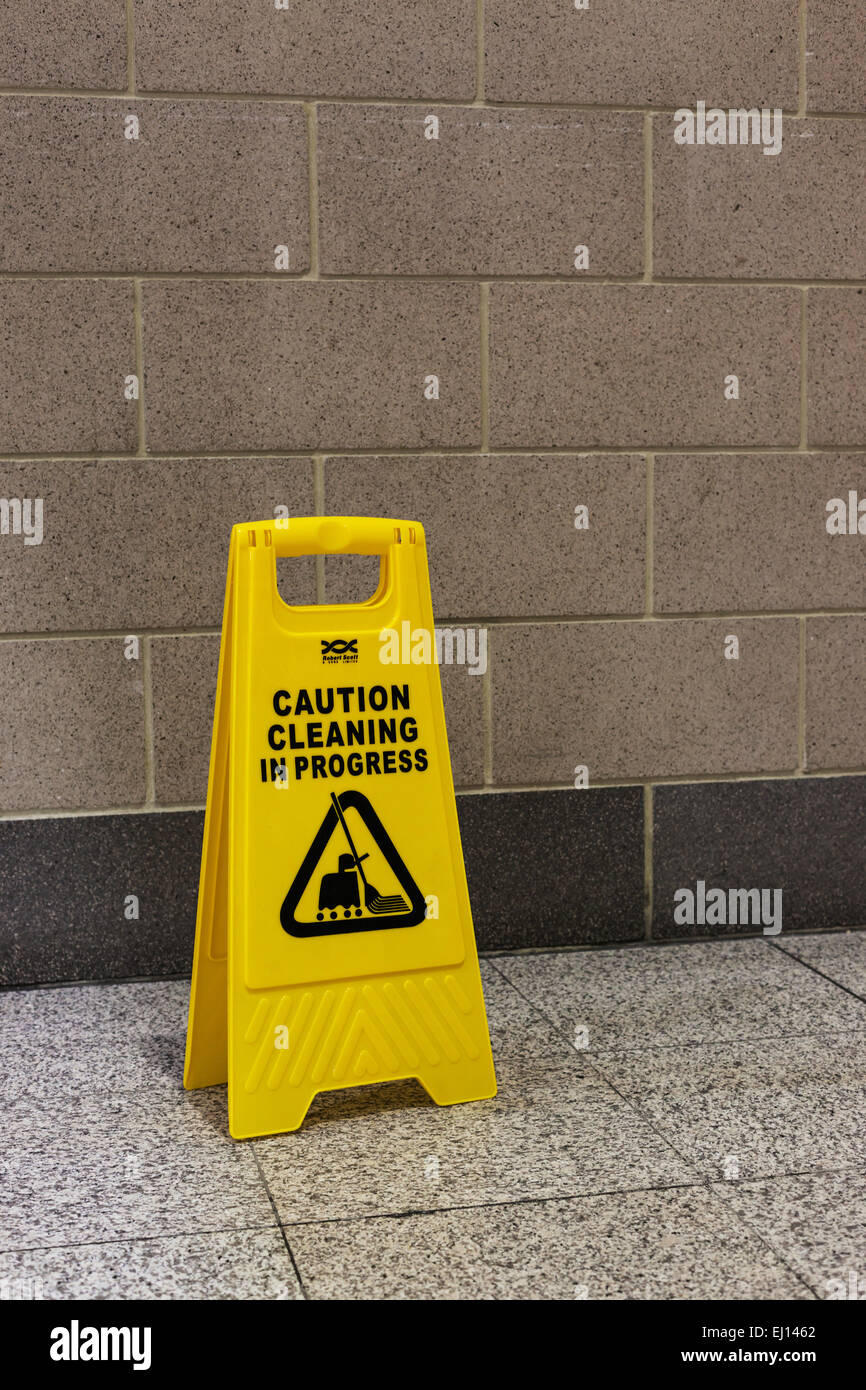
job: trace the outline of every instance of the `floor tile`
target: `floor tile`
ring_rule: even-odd
[[[89,1094],[95,1090],[134,1091],[155,1086],[179,1089],[182,1080],[189,981],[158,982],[0,992],[0,1086],[5,1097]]]
[[[772,1251],[703,1186],[650,1192],[644,1191],[400,1217],[289,1227],[289,1236],[305,1287],[312,1298],[417,1299],[572,1299],[809,1298],[809,1292]]]
[[[799,960],[814,968],[843,987],[866,999],[866,931],[781,937],[777,945]]]
[[[149,1092],[98,1091],[74,1096],[18,1099],[5,1107],[3,1144],[0,1159],[3,1181],[0,1193],[0,1228],[3,1250],[136,1237],[154,1234],[168,1235],[209,1230],[273,1225],[274,1216],[250,1146],[236,1143],[227,1136],[225,1088],[186,1094],[152,1088]]]
[[[429,1102],[401,1103],[392,1096],[379,1104],[384,1088],[365,1088],[366,1094],[340,1098],[308,1118],[306,1127],[295,1134],[256,1141],[255,1147],[281,1219],[286,1222],[412,1211],[615,1190],[694,1181],[694,1173],[631,1107],[606,1091],[598,1078],[585,1077],[582,1084],[569,1072],[561,1083],[552,1081],[549,1095],[533,1094],[521,1103],[503,1099],[439,1108]]]
[[[748,1225],[823,1299],[866,1299],[866,1265],[863,1258],[866,1245],[866,1170],[835,1175],[802,1175],[775,1179],[771,1182],[752,1182],[721,1185],[719,1193]]]
[[[710,1178],[736,1180],[807,1171],[834,1173],[866,1164],[866,1133],[862,1121],[866,1092],[866,1037],[839,1034],[825,1037],[795,1037],[747,1043],[721,1043],[605,1054],[596,1064],[618,1092],[630,1101],[683,1157]]]
[[[586,1029],[589,1057],[612,1049],[661,1047],[704,1042],[832,1032],[866,1032],[866,1008],[862,1002],[788,958],[761,939],[589,952],[557,953],[496,958],[501,972],[571,1039],[577,1029]]]
[[[568,1039],[503,976],[495,960],[481,960],[481,969],[485,1003],[500,1097],[510,1099],[531,1094],[550,1095],[555,1091],[562,1098],[564,1089],[568,1086],[566,1075],[570,1073],[579,1094],[584,1096],[597,1078],[585,1055],[574,1047]]]
[[[200,1234],[29,1250],[0,1255],[0,1291],[8,1287],[10,1297],[37,1297],[45,1299],[174,1300],[266,1299],[283,1301],[303,1298],[281,1231],[275,1228]]]

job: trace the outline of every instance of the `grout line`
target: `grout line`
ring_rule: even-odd
[[[111,640],[124,637],[129,634],[129,627],[98,631],[72,630],[62,632],[0,633],[0,641],[76,641]],[[135,629],[136,635],[151,637],[198,637],[219,635],[222,629],[218,627],[203,629],[159,629],[140,626]]]
[[[648,1186],[602,1189],[578,1193],[570,1189],[538,1196],[525,1196],[485,1201],[465,1202],[433,1207],[416,1206],[398,1210],[359,1211],[346,1215],[304,1217],[285,1223],[291,1228],[315,1225],[331,1225],[391,1220],[404,1220],[411,1217],[430,1216],[436,1217],[455,1212],[469,1212],[562,1202],[584,1202],[603,1197],[620,1197],[660,1191],[706,1188],[706,1181],[701,1178],[693,1181],[663,1182]],[[565,1104],[579,1106],[582,1102],[575,1100]],[[694,1163],[691,1168],[696,1171]],[[667,1141],[669,1147],[674,1147]]]
[[[144,336],[142,290],[140,278],[133,281],[134,295],[134,304],[135,368],[138,379],[137,428],[138,439],[137,458],[147,457],[145,400],[144,387]]]
[[[817,967],[794,955],[775,939],[767,938],[761,931],[739,932],[735,935],[676,937],[647,940],[641,937],[598,940],[546,946],[479,948],[479,959],[486,962],[511,984],[512,982],[498,963],[526,957],[560,955],[574,955],[598,952],[664,951],[670,948],[703,945],[718,946],[732,942],[762,941],[819,974],[823,973]],[[181,973],[63,979],[3,985],[1,993],[31,993],[64,989],[87,989],[109,985],[191,983],[189,970]],[[793,942],[814,937],[833,939],[845,935],[866,935],[866,923],[862,926],[806,927],[784,932],[783,941]],[[655,1044],[655,1050],[666,1050],[681,1047],[703,1048],[717,1044],[698,1042]],[[830,1036],[848,1037],[861,1034],[864,1030],[855,1028],[829,1029]],[[848,994],[852,990],[832,977],[826,977]],[[785,1035],[788,1039],[813,1037],[810,1033]],[[612,1051],[641,1052],[644,1047],[636,1046]],[[764,1035],[755,1042],[780,1037],[776,1035]],[[606,1049],[597,1055],[606,1056],[610,1050]]]
[[[805,118],[807,113],[807,89],[806,66],[807,36],[807,0],[798,0],[798,104],[796,118]]]
[[[324,95],[314,92],[271,92],[261,91],[164,89],[130,88],[77,88],[1,85],[0,98],[52,97],[66,99],[120,99],[133,94],[142,101],[225,102],[256,104],[302,105],[308,103],[348,106],[399,107],[417,108],[482,106],[494,112],[503,113],[513,109],[537,111],[541,113],[570,112],[675,116],[679,107],[647,104],[595,103],[561,100],[550,101],[482,98],[468,94],[462,97],[422,96]],[[797,107],[781,108],[785,120],[860,121],[866,119],[864,110],[801,110],[799,91]]]
[[[484,29],[484,0],[476,0],[476,50],[475,54],[476,70],[476,79],[475,104],[485,105],[484,87],[485,83],[485,52]]]
[[[687,945],[719,945],[729,942],[763,941],[804,965],[808,964],[776,941],[766,937],[761,931],[739,932],[735,935],[676,937],[647,940],[642,937],[589,941],[547,946],[479,948],[479,958],[490,964],[505,979],[512,983],[497,963],[527,956],[574,955],[595,952],[646,950],[662,952],[669,948]],[[191,978],[188,970],[181,973],[63,979],[4,985],[1,993],[32,993],[40,991],[75,988],[87,989],[109,985],[185,983],[189,987]],[[847,934],[866,934],[866,923],[859,927],[806,927],[784,932],[783,940],[792,942],[815,936],[831,939]],[[658,1045],[659,1050],[681,1046],[704,1047],[711,1045],[704,1041],[684,1044],[671,1043]],[[830,1030],[833,1036],[846,1036],[863,1031],[851,1028]],[[809,1037],[815,1035],[794,1033],[788,1037]],[[631,1052],[644,1050],[636,1047],[620,1049]],[[810,964],[809,968],[820,974],[818,968]],[[847,986],[839,985],[845,992],[851,992]]]
[[[401,284],[477,284],[482,281],[518,285],[567,285],[578,291],[581,286],[647,288],[647,275],[601,275],[541,272],[522,274],[484,270],[480,271],[404,272],[328,272],[318,277],[328,283]],[[242,270],[177,270],[159,269],[143,271],[125,269],[37,270],[0,270],[0,282],[24,281],[28,282],[93,280],[98,282],[130,279],[136,276],[143,281],[238,283],[303,284],[311,278],[309,272]],[[731,290],[833,288],[861,289],[866,287],[866,278],[808,278],[677,276],[655,276],[651,282],[656,288],[699,287]]]
[[[846,609],[790,611],[786,610],[726,612],[604,614],[505,617],[444,615],[437,620],[437,626],[453,626],[498,628],[555,626],[574,627],[607,624],[646,624],[648,617],[654,622],[670,625],[689,622],[783,621],[819,617],[866,617],[866,609]],[[16,631],[0,633],[0,642],[41,642],[109,640],[127,635],[128,628]],[[138,635],[154,637],[200,637],[220,635],[221,627],[197,628],[148,628],[143,626],[136,629]],[[322,510],[315,515],[326,514]]]
[[[9,1246],[0,1250],[0,1254],[37,1254],[48,1251],[87,1249],[105,1246],[189,1240],[199,1236],[255,1234],[272,1231],[280,1226],[280,1221],[246,1226],[219,1226],[205,1229],[197,1228],[181,1231],[160,1231],[154,1234],[122,1234],[96,1239],[70,1240],[33,1246]],[[82,987],[88,987],[92,984],[107,986],[126,983],[130,981],[110,979],[82,983]],[[79,981],[72,981],[67,984],[56,986],[40,986],[36,988],[61,988],[78,987]],[[153,983],[159,983],[172,977],[155,977]]]
[[[807,371],[808,359],[807,355],[808,347],[808,290],[804,287],[801,291],[800,320],[800,431],[799,452],[808,452],[808,386]]]
[[[813,781],[847,777],[857,778],[866,775],[866,767],[811,770],[803,777],[796,768],[744,772],[655,774],[646,779],[638,776],[615,778],[593,777],[590,790],[641,788],[647,786],[690,786],[701,784],[777,781]],[[483,795],[488,791],[503,795],[520,794],[530,792],[561,792],[574,790],[573,780],[554,783],[494,784],[490,788],[458,787],[458,795],[467,796]]]
[[[798,625],[799,629],[798,672],[798,762],[801,775],[805,774],[807,770],[806,748],[806,617],[800,617]]]
[[[853,988],[843,983],[833,976],[829,975],[811,962],[797,955],[793,951],[789,951],[780,940],[773,938],[768,942],[771,946],[780,951],[790,959],[824,979],[861,1002],[866,1003],[866,994],[860,994]],[[834,928],[826,935],[834,935],[845,928]]]
[[[134,29],[134,6],[135,0],[126,0],[125,8],[126,14],[126,38],[127,60],[127,89],[129,95],[134,95],[136,90],[135,81],[135,52]]]
[[[866,617],[866,608],[829,610],[712,612],[633,614],[546,615],[518,617],[506,617],[443,615],[437,620],[437,626],[453,626],[498,628],[555,626],[574,627],[607,624],[646,624],[648,617],[654,622],[670,625],[689,622],[783,621],[819,617]],[[127,628],[64,630],[16,631],[0,633],[0,642],[41,642],[109,640],[127,635]],[[199,637],[220,635],[221,628],[148,628],[143,626],[136,629],[138,634],[156,637]]]
[[[316,516],[325,516],[325,456],[316,454],[313,458],[313,479],[314,511]],[[325,554],[319,554],[314,557],[315,561],[316,591],[316,604],[322,604],[326,603],[325,588]]]
[[[865,608],[834,609],[706,611],[660,612],[652,614],[653,620],[667,623],[705,621],[749,620],[753,621],[825,616],[865,616]],[[479,615],[460,618],[465,626],[482,625],[498,627],[525,627],[543,625],[577,625],[612,622],[619,623],[645,623],[647,615],[642,611],[631,613],[601,614],[575,614],[524,616]]]
[[[693,1172],[699,1171],[693,1161],[677,1145],[670,1134],[652,1114],[634,1097],[621,1090],[603,1069],[598,1060],[593,1060],[593,1051],[576,1048],[565,1027],[560,1025],[544,1008],[528,996],[504,970],[495,967],[498,972],[536,1014],[545,1020],[556,1036],[562,1039],[564,1043],[604,1085],[616,1094],[631,1111],[642,1119],[649,1129],[653,1131],[665,1146],[671,1150]]]
[[[654,455],[648,452],[645,456],[646,489],[645,500],[645,559],[646,563],[645,576],[645,618],[654,618]]]
[[[643,160],[644,182],[644,268],[643,281],[649,284],[653,279],[653,174],[652,165],[653,149],[652,138],[653,134],[652,115],[646,114],[643,123]]]
[[[145,781],[145,802],[142,810],[156,809],[154,728],[153,721],[153,688],[152,684],[151,637],[143,637],[142,642],[142,668],[144,723]]]
[[[687,458],[693,455],[713,457],[788,457],[805,453],[816,458],[866,454],[866,442],[856,445],[813,446],[804,450],[797,445],[730,446],[716,445],[649,445],[645,443],[584,447],[578,445],[550,446],[516,446],[498,445],[488,455],[494,459],[557,457],[561,458],[594,459],[612,456],[641,457],[648,451],[659,457]],[[300,450],[290,447],[284,450],[224,448],[182,452],[165,451],[149,457],[168,462],[254,460],[277,460],[281,462],[306,462],[318,453],[323,457],[442,459],[487,457],[478,445],[435,449],[418,447],[394,448],[325,447],[317,445]],[[102,452],[68,450],[60,453],[40,452],[0,452],[0,464],[71,462],[134,462],[139,455],[120,451]]]
[[[653,857],[653,787],[651,783],[644,786],[643,806],[644,822],[644,895],[645,902],[644,915],[644,935],[646,940],[653,940],[652,923],[654,902]]]
[[[265,1174],[254,1141],[250,1146],[256,1166],[279,1230],[285,1245],[288,1256],[299,1287],[305,1300],[310,1299],[303,1281],[293,1252],[291,1247],[286,1229],[280,1219],[278,1209]]]
[[[722,1198],[720,1189],[726,1189],[730,1185],[735,1192],[740,1180],[713,1178],[707,1175],[706,1187],[710,1200],[727,1212],[728,1219],[732,1218],[776,1259],[794,1279],[806,1289],[813,1299],[818,1299],[819,1295],[815,1288],[809,1283],[807,1277],[799,1272],[794,1263],[791,1251],[778,1236],[771,1237],[742,1212],[734,1199]],[[762,1180],[774,1183],[778,1181],[777,1174]],[[761,1180],[761,1179],[745,1179],[746,1184]]]
[[[480,288],[479,318],[480,322],[480,384],[481,406],[481,433],[480,452],[485,455],[489,453],[489,295],[490,284],[482,282]]]
[[[488,660],[486,669],[482,678],[482,715],[483,737],[483,775],[485,788],[492,788],[494,783],[493,754],[493,720],[492,663],[493,645],[488,631]]]
[[[317,110],[315,102],[304,105],[307,121],[308,185],[309,219],[309,268],[305,278],[315,280],[319,279],[319,235],[318,190],[317,133]]]
[[[572,1190],[538,1196],[527,1196],[451,1204],[429,1208],[421,1206],[395,1210],[359,1211],[344,1215],[301,1217],[286,1223],[291,1228],[318,1225],[354,1224],[381,1221],[398,1221],[417,1216],[438,1216],[461,1211],[473,1212],[534,1205],[561,1203],[585,1203],[606,1197],[624,1198],[659,1192],[703,1190],[713,1197],[720,1186],[733,1190],[761,1183],[769,1184],[788,1177],[825,1177],[824,1169],[794,1169],[737,1179],[725,1179],[702,1172],[698,1162],[685,1156],[673,1143],[668,1132],[658,1127],[651,1115],[617,1089],[610,1080],[590,1063],[589,1067],[629,1108],[639,1114],[657,1135],[696,1176],[693,1180],[663,1181],[636,1187],[618,1187],[576,1192]],[[818,1297],[805,1278],[788,1265],[766,1238],[756,1233],[761,1244],[771,1251],[813,1296]],[[734,1217],[751,1231],[746,1220],[726,1203],[728,1217]],[[863,1172],[862,1162],[840,1170],[854,1175]],[[582,1101],[576,1100],[566,1104],[579,1106]]]
[[[866,774],[865,768],[809,770],[805,775],[795,768],[747,773],[738,772],[655,775],[650,779],[632,778],[593,778],[590,791],[667,787],[776,782],[809,783],[823,780],[863,778]],[[200,802],[121,805],[96,808],[86,806],[0,810],[0,823],[48,819],[87,818],[134,815],[192,814],[204,812],[205,804]],[[492,783],[479,786],[458,786],[455,790],[458,797],[498,796],[574,792],[574,781],[557,783],[521,784],[513,785]],[[677,940],[690,940],[686,937]]]
[[[82,806],[69,808],[29,809],[18,811],[0,811],[0,823],[49,819],[92,819],[116,816],[200,813],[206,809],[204,803],[194,804],[147,804],[143,802],[136,805],[95,808]]]

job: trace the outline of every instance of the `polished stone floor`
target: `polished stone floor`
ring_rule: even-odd
[[[489,957],[481,964],[500,1090],[495,1100],[440,1109],[410,1082],[318,1097],[299,1133],[238,1144],[227,1135],[225,1087],[185,1094],[181,1086],[188,983],[174,981],[12,991],[0,995],[0,1069],[3,1093],[0,1286],[2,1297],[280,1299],[304,1298],[805,1299],[866,1295],[866,932]]]

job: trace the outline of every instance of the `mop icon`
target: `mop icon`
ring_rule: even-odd
[[[363,885],[364,902],[368,911],[376,915],[407,911],[410,906],[401,895],[382,896],[366,878],[362,864],[363,860],[369,858],[368,854],[358,855],[337,795],[331,792],[331,800],[351,851],[350,855],[340,855],[338,873],[324,875],[320,886],[319,901],[319,911],[337,906],[349,907],[359,905],[357,877],[353,870],[354,865]],[[336,896],[341,901],[332,901]]]
[[[368,798],[358,790],[348,789],[340,794],[330,793],[330,804],[281,906],[280,921],[284,930],[295,937],[416,926],[426,919],[427,902]],[[371,879],[382,883],[381,873],[392,880],[383,893]],[[350,812],[357,817],[361,827],[351,824]]]

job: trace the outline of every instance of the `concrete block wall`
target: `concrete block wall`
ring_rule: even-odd
[[[784,931],[866,925],[862,848],[866,821],[866,194],[866,32],[857,0],[669,0],[316,0],[185,0],[19,0],[0,20],[0,983],[178,974],[189,967],[228,531],[234,522],[276,511],[417,516],[427,527],[437,621],[487,630],[487,671],[441,667],[468,871],[480,946],[580,945],[762,931],[761,921],[676,920],[680,889],[781,890]],[[298,562],[280,581],[295,602],[346,601],[373,587],[369,564]]]

